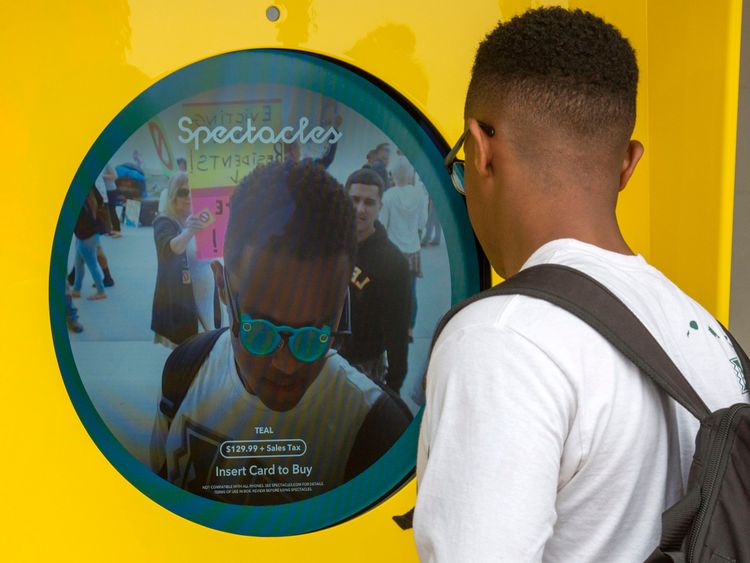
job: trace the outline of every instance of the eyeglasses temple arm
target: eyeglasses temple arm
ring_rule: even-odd
[[[238,309],[235,306],[234,301],[228,279],[226,267],[222,267],[222,271],[224,282],[225,295],[227,296],[228,306],[230,310],[231,322],[230,329],[235,337],[239,337],[239,326],[240,322]]]

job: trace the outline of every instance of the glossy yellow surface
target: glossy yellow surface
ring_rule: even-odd
[[[50,336],[47,285],[52,238],[62,200],[80,162],[100,132],[129,101],[160,78],[196,60],[231,50],[272,46],[305,49],[335,56],[369,71],[402,91],[426,114],[450,142],[461,133],[463,101],[475,45],[500,17],[507,18],[532,6],[555,4],[591,9],[621,28],[636,48],[642,70],[636,136],[646,144],[646,156],[622,197],[618,212],[631,244],[725,321],[728,308],[740,0],[598,0],[558,2],[523,0],[472,0],[468,2],[383,0],[361,4],[331,0],[278,0],[283,16],[275,25],[264,17],[270,1],[82,0],[42,3],[31,0],[5,4],[0,25],[0,104],[3,174],[0,243],[3,278],[0,307],[4,314],[1,343],[4,397],[2,445],[3,525],[0,561],[205,561],[221,559],[272,561],[416,561],[411,532],[401,532],[390,519],[412,507],[416,490],[413,483],[371,513],[331,529],[299,537],[266,539],[242,537],[207,529],[172,515],[137,491],[114,470],[96,448],[74,412],[60,377]]]
[[[718,2],[683,2],[677,10],[661,2],[649,2],[649,58],[650,74],[649,113],[650,129],[651,259],[669,276],[685,288],[724,323],[728,321],[732,241],[732,223],[742,2],[737,0]]]

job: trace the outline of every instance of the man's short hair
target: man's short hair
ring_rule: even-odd
[[[346,255],[353,263],[356,246],[355,213],[349,197],[339,182],[326,172],[324,168],[309,159],[299,162],[271,163],[260,166],[243,179],[235,190],[230,203],[230,212],[224,247],[225,260],[230,269],[237,267],[245,247],[252,247],[302,259],[310,259]]]
[[[628,142],[635,123],[638,70],[635,54],[630,44],[617,29],[593,14],[579,10],[571,11],[556,7],[531,10],[497,26],[478,47],[466,101],[466,116],[477,117],[476,112],[501,105],[511,113],[519,111],[542,125],[555,127],[581,138],[599,139],[602,135]]]
[[[377,186],[378,190],[378,194],[381,199],[385,188],[383,179],[379,173],[370,168],[361,168],[352,173],[347,179],[345,185],[346,192],[349,193],[350,189],[353,184],[360,184],[373,186]]]

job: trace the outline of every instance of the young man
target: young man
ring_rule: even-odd
[[[658,544],[661,512],[683,494],[693,452],[697,421],[662,393],[635,367],[584,322],[549,303],[524,296],[496,296],[469,305],[450,321],[434,346],[427,376],[427,403],[420,434],[415,537],[422,561],[479,561],[642,562]],[[552,262],[572,266],[596,278],[627,304],[662,345],[712,411],[749,398],[737,372],[736,355],[714,318],[626,245],[615,215],[617,196],[632,175],[644,147],[632,139],[638,71],[633,50],[616,29],[589,13],[544,7],[501,24],[479,45],[465,107],[465,189],[469,216],[480,243],[496,270],[506,278],[529,266]],[[462,188],[462,163],[454,162],[454,182]]]
[[[367,157],[368,163],[363,167],[374,170],[379,174],[383,181],[385,190],[388,190],[393,184],[391,176],[388,168],[390,160],[390,147],[389,143],[381,143],[368,153]]]
[[[407,373],[409,315],[410,277],[407,261],[397,247],[390,241],[384,228],[377,220],[381,208],[384,183],[379,174],[372,169],[362,168],[351,174],[346,182],[345,187],[355,209],[357,248],[355,266],[350,283],[352,334],[343,344],[339,351],[350,363],[376,381],[387,384],[389,388],[398,394]]]
[[[356,241],[353,209],[344,189],[323,168],[307,160],[300,163],[273,163],[257,169],[244,179],[233,195],[224,248],[225,265],[213,263],[216,282],[230,313],[231,329],[222,333],[204,361],[172,420],[159,410],[152,438],[152,468],[180,487],[197,494],[226,502],[246,504],[277,504],[312,497],[344,483],[371,465],[393,444],[410,422],[405,406],[352,367],[329,347],[336,332],[353,266]],[[183,353],[190,340],[174,351],[172,359]]]
[[[409,340],[413,339],[413,331],[416,325],[418,304],[417,295],[417,279],[423,277],[421,262],[421,238],[426,226],[429,202],[429,198],[423,185],[418,184],[414,167],[401,155],[393,166],[394,186],[383,195],[383,205],[379,218],[385,229],[389,238],[402,252],[408,263],[410,275],[410,315]]]

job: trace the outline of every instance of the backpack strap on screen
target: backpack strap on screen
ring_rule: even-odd
[[[175,349],[166,360],[162,374],[162,391],[159,409],[171,422],[177,412],[196,376],[218,339],[227,328],[219,329],[197,334],[189,338]]]

